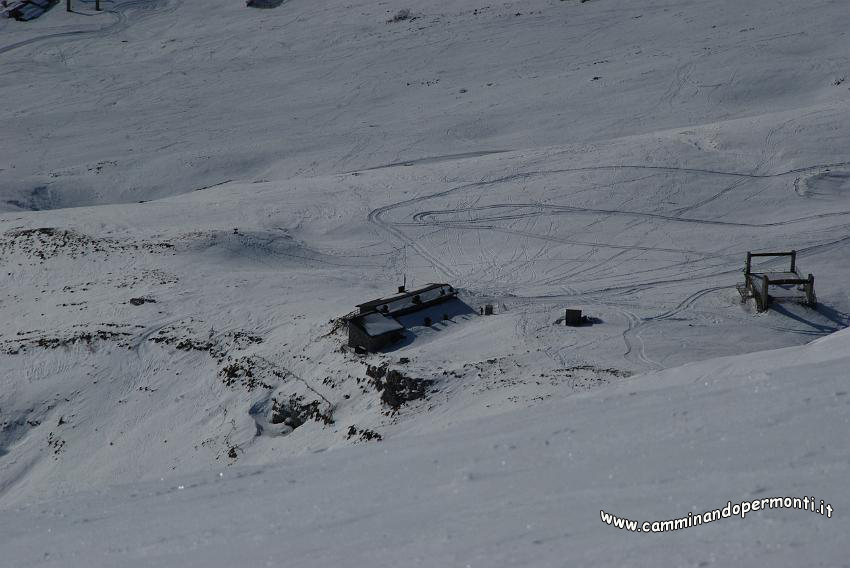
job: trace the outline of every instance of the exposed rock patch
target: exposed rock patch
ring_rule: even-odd
[[[395,412],[404,404],[425,397],[428,388],[434,384],[434,380],[422,379],[415,379],[407,376],[396,370],[389,370],[385,367],[370,367],[367,371],[368,375],[371,369],[372,384],[377,391],[381,393],[381,401]]]
[[[41,261],[61,256],[72,258],[78,258],[87,254],[132,251],[160,252],[173,248],[172,243],[162,242],[148,242],[120,241],[116,239],[96,238],[70,230],[45,227],[35,228],[14,229],[6,232],[0,239],[0,257],[4,257],[12,253],[18,253],[25,257]]]

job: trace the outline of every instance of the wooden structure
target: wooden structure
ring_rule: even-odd
[[[744,283],[737,286],[743,300],[754,298],[759,312],[766,311],[769,307],[771,300],[769,292],[770,286],[795,286],[806,294],[804,304],[811,307],[815,306],[817,302],[814,289],[814,278],[812,274],[803,277],[796,262],[796,251],[788,252],[762,253],[748,252],[744,273],[745,279]],[[790,265],[788,271],[770,272],[752,272],[752,261],[753,257],[789,257]]]
[[[361,314],[376,312],[392,316],[396,316],[414,312],[429,306],[438,304],[456,296],[458,291],[448,284],[429,284],[424,287],[416,290],[406,291],[401,286],[398,294],[387,298],[382,298],[363,303],[356,306]]]
[[[22,21],[27,21],[32,20],[40,16],[58,2],[58,0],[4,0],[0,5],[0,14]]]
[[[367,352],[376,352],[388,346],[402,338],[404,327],[393,318],[376,312],[355,316],[348,321],[348,345],[355,349],[359,348]]]
[[[447,284],[430,284],[422,288],[408,291],[403,287],[399,287],[399,293],[390,297],[377,299],[357,305],[358,313],[348,319],[348,345],[353,348],[369,352],[377,352],[404,337],[405,327],[396,320],[396,316],[406,315],[444,302],[457,296],[457,290]],[[430,316],[425,318],[425,325],[430,326],[433,322]],[[449,319],[446,313],[445,319]]]

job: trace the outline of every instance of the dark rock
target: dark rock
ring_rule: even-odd
[[[387,364],[383,364],[379,366],[367,366],[366,375],[374,379],[380,379],[384,377],[387,371]]]
[[[415,379],[407,376],[396,370],[389,370],[384,381],[379,378],[373,380],[373,385],[381,394],[381,398],[382,402],[394,410],[398,410],[405,403],[423,398],[426,394],[428,388],[433,385],[434,381],[425,379]]]
[[[335,423],[330,412],[323,412],[320,408],[321,402],[317,400],[307,403],[302,403],[304,397],[293,395],[289,399],[281,402],[273,399],[272,413],[269,421],[273,424],[285,424],[293,429],[293,430],[301,426],[310,419],[329,425]]]

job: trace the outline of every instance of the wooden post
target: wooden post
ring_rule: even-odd
[[[762,305],[760,311],[765,311],[768,309],[769,297],[768,288],[769,290],[769,279],[765,274],[763,277],[762,301]]]
[[[814,276],[811,274],[808,275],[808,280],[806,284],[806,294],[807,304],[813,308],[817,302],[814,290]]]
[[[797,272],[796,271],[796,250],[792,250],[791,253],[791,264],[790,271],[793,273]]]
[[[95,7],[97,11],[100,11],[101,9],[100,4],[100,0],[96,0]]]
[[[66,0],[66,11],[71,12],[71,0]]]
[[[749,275],[751,271],[751,265],[752,253],[748,251],[747,254],[745,273],[745,275]]]

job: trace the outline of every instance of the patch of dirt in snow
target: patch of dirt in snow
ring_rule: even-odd
[[[34,260],[45,260],[61,256],[76,258],[89,254],[132,251],[163,252],[174,247],[169,242],[125,241],[108,238],[95,238],[75,231],[48,227],[36,228],[14,229],[5,232],[0,239],[0,258],[8,258],[12,253]]]
[[[288,396],[272,397],[270,407],[267,399],[254,404],[249,411],[255,422],[258,436],[286,436],[309,421],[314,421],[324,426],[332,426],[335,422],[333,414],[335,408],[329,401],[316,399],[310,400],[303,394],[289,394]]]
[[[375,431],[367,428],[358,428],[357,425],[351,425],[348,430],[346,436],[347,439],[353,439],[356,441],[364,442],[369,441],[382,441],[382,435]]]
[[[70,348],[81,344],[93,349],[98,342],[116,342],[119,347],[129,347],[128,339],[134,335],[130,330],[136,330],[144,327],[137,325],[104,323],[92,325],[82,324],[75,325],[73,329],[63,332],[20,331],[16,333],[16,338],[3,340],[0,344],[0,349],[4,354],[15,355],[26,353],[35,349],[47,349]]]
[[[613,382],[614,380],[631,376],[630,372],[613,368],[602,368],[592,365],[578,365],[565,368],[526,370],[522,364],[511,358],[493,358],[482,362],[465,364],[460,371],[444,371],[444,375],[451,375],[459,378],[469,374],[474,374],[474,383],[473,394],[479,394],[484,392],[532,384],[539,386],[545,385],[556,386],[566,385],[573,391],[584,391]]]
[[[434,384],[433,380],[412,378],[396,370],[391,370],[386,366],[369,366],[366,372],[372,379],[371,384],[381,395],[381,401],[390,408],[393,412],[397,412],[401,406],[409,402],[424,398],[429,388]]]
[[[270,390],[276,388],[267,381],[273,379],[284,380],[289,373],[262,357],[252,355],[233,359],[228,357],[227,363],[218,373],[224,384],[230,387],[240,386],[249,392],[259,388]]]
[[[205,352],[215,359],[220,362],[233,350],[242,350],[252,345],[263,343],[263,339],[259,336],[243,330],[231,330],[217,335],[214,329],[209,329],[205,338],[196,328],[204,323],[196,320],[191,320],[184,324],[173,324],[162,328],[154,336],[149,339],[153,343],[170,346],[180,351],[200,351]]]
[[[285,424],[294,429],[302,425],[308,420],[314,420],[322,423],[326,425],[332,425],[334,421],[331,414],[331,409],[321,410],[323,403],[317,400],[304,403],[305,397],[301,395],[291,395],[288,400],[280,401],[276,399],[272,399],[273,403],[270,422],[273,424]]]

